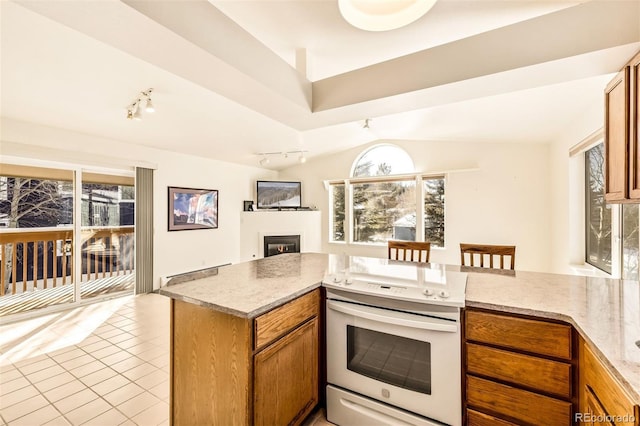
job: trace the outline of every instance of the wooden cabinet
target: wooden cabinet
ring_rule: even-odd
[[[254,359],[254,425],[284,425],[301,422],[318,401],[318,376],[317,372],[318,358],[318,319],[314,318],[256,355]]]
[[[254,425],[283,425],[300,424],[318,403],[318,389],[319,325],[318,321],[319,307],[319,291],[314,291],[255,319],[255,335],[254,344],[257,352],[254,358]]]
[[[468,425],[508,425],[512,424],[527,425],[571,425],[573,410],[573,334],[571,325],[467,308],[465,312],[465,337],[464,349],[465,369],[466,419]]]
[[[579,344],[579,409],[576,418],[578,424],[617,426],[640,426],[640,410],[638,405],[634,405],[621,386],[605,366],[581,338]]]
[[[611,203],[640,202],[640,161],[639,140],[640,98],[637,93],[640,81],[640,53],[625,66],[607,86],[605,90],[605,121],[604,125],[605,147],[605,200]]]
[[[171,299],[171,374],[170,419],[172,425],[252,425],[299,425],[318,403],[319,341],[320,290],[315,290],[254,319],[243,318],[209,309],[198,305]]]

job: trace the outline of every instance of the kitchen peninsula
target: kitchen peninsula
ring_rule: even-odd
[[[313,253],[281,255],[220,268],[217,275],[163,287],[159,293],[171,297],[171,419],[173,425],[202,423],[235,424],[300,423],[318,402],[317,373],[304,376],[304,372],[318,365],[318,331],[321,314],[318,288],[329,263],[338,261],[339,256]],[[568,340],[572,347],[570,387],[578,389],[583,380],[596,380],[592,377],[582,377],[588,363],[599,362],[610,379],[633,406],[637,425],[640,400],[640,348],[635,345],[640,338],[640,290],[637,282],[517,271],[505,275],[455,266],[446,267],[457,272],[463,268],[468,274],[466,301],[467,310],[562,323],[575,332],[576,339]],[[579,400],[574,390],[574,413],[592,409],[590,400]],[[596,401],[608,407],[601,392]],[[286,353],[289,346],[294,354],[305,354],[296,357]],[[286,371],[277,367],[292,362]],[[281,408],[281,413],[273,412],[276,406]]]

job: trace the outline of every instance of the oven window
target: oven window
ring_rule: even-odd
[[[403,337],[347,325],[347,368],[359,374],[393,385],[425,394],[431,395],[431,362],[430,358],[431,344]]]

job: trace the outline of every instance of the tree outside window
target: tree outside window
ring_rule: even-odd
[[[348,185],[343,181],[333,182],[330,187],[331,201],[330,219],[331,241],[346,241],[345,235],[352,234],[352,242],[379,244],[392,239],[397,240],[415,241],[423,238],[437,247],[444,247],[444,177],[424,176],[421,186],[415,186],[420,180],[420,175],[415,174],[413,163],[409,155],[401,148],[391,145],[379,145],[366,150],[354,164],[351,181]],[[424,210],[424,223],[417,223],[419,208]],[[351,193],[351,203],[347,202],[346,193]],[[345,222],[346,212],[350,217],[350,223]],[[424,205],[416,204],[420,196]]]
[[[331,186],[331,203],[332,207],[331,214],[331,236],[330,234],[331,241],[345,241],[345,230],[344,226],[345,214],[345,184],[336,184]]]
[[[604,192],[604,148],[602,143],[585,152],[585,170],[586,180],[585,184],[586,218],[586,262],[610,274],[612,273],[612,214],[611,207],[605,203]]]
[[[424,229],[425,231],[424,240],[429,242],[436,247],[444,247],[445,227],[445,214],[444,210],[445,202],[445,183],[444,178],[430,178],[423,181],[424,189]]]

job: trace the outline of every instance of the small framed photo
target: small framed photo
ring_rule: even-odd
[[[213,229],[218,228],[218,190],[198,189],[174,187],[168,187],[168,231],[174,231],[200,229]]]

